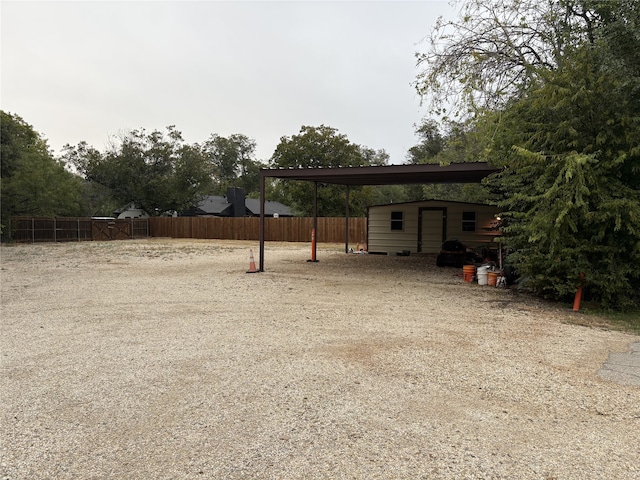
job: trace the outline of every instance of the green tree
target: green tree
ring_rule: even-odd
[[[446,165],[454,163],[478,161],[481,157],[478,148],[477,132],[474,125],[470,122],[460,123],[462,122],[444,121],[445,133],[441,133],[441,126],[434,119],[425,119],[415,128],[419,143],[409,149],[407,156],[408,161],[413,164],[437,164]],[[408,185],[404,187],[407,200],[435,199],[453,201],[487,203],[490,197],[489,191],[483,186],[478,184],[429,184],[427,185]]]
[[[85,214],[82,195],[83,185],[81,178],[66,170],[62,163],[53,158],[45,139],[20,117],[0,110],[1,178],[1,221],[3,238],[9,238],[6,230],[11,216],[76,216]]]
[[[122,205],[132,203],[146,211],[151,215],[159,215],[169,211],[180,211],[194,204],[204,195],[210,192],[212,185],[212,173],[199,144],[190,145],[185,143],[180,132],[173,127],[168,127],[165,135],[157,130],[149,133],[142,129],[133,131],[126,135],[106,152],[102,153],[82,142],[74,147],[66,145],[63,157],[68,163],[73,165],[90,181],[108,188]]]
[[[86,206],[85,216],[111,216],[116,211],[122,207],[122,203],[115,198],[111,190],[104,186],[88,180],[83,179],[83,202]]]
[[[239,134],[234,134],[228,137],[213,134],[203,145],[203,151],[208,161],[212,166],[214,171],[214,188],[212,193],[219,195],[225,195],[228,187],[242,187],[248,196],[259,194],[260,169],[263,165],[254,158],[255,154],[256,142],[245,135]]]
[[[377,151],[351,143],[345,135],[339,133],[336,129],[322,125],[318,127],[303,126],[298,135],[282,138],[271,159],[270,166],[274,168],[305,168],[377,165],[386,164],[388,157],[384,151]],[[309,182],[287,180],[273,181],[270,187],[269,197],[290,206],[300,215],[310,216],[313,212],[313,185]],[[318,194],[318,216],[344,216],[346,190],[344,186],[334,185],[319,185]],[[364,215],[367,205],[371,203],[374,189],[370,187],[352,187],[350,191],[350,214],[354,216]]]
[[[440,163],[437,159],[438,155],[445,149],[446,140],[440,130],[440,125],[433,119],[425,118],[416,128],[415,133],[420,142],[408,149],[406,160],[411,164],[417,164]],[[450,186],[413,184],[411,185],[403,185],[405,201],[416,201],[424,199],[441,198],[439,194],[434,191],[439,188],[450,189]]]
[[[372,149],[368,147],[363,146],[359,146],[360,153],[362,157],[363,164],[369,166],[383,166],[388,164],[390,158],[388,153],[383,149],[378,150]]]
[[[421,86],[442,100],[447,94],[444,82],[457,77],[463,105],[475,115],[476,131],[488,133],[480,153],[503,169],[491,183],[506,212],[505,242],[517,250],[510,258],[522,276],[521,285],[535,293],[557,299],[570,299],[580,281],[580,273],[585,273],[585,284],[592,298],[611,308],[638,308],[640,304],[640,281],[636,266],[640,258],[640,41],[640,3],[631,1],[563,0],[542,3],[518,0],[480,2],[468,1],[461,21],[448,24],[454,31],[438,48],[434,43],[431,55],[442,54],[432,68],[428,67],[420,81],[438,79],[442,83]]]
[[[566,60],[562,68],[549,74],[549,78],[538,87],[531,88],[526,99],[519,101],[506,111],[502,120],[503,129],[498,137],[503,151],[511,149],[503,158],[504,169],[498,177],[505,194],[502,204],[511,222],[506,229],[509,244],[518,249],[512,260],[524,275],[523,285],[540,294],[554,298],[567,298],[574,294],[582,272],[593,298],[610,308],[631,308],[640,306],[640,274],[636,266],[640,260],[640,113],[638,78],[633,79],[617,60],[611,65],[609,49],[591,43],[573,53],[574,64]]]
[[[416,128],[415,132],[420,142],[408,150],[407,157],[408,163],[413,164],[418,164],[433,163],[433,159],[445,149],[445,138],[441,133],[439,124],[433,119],[425,118]]]

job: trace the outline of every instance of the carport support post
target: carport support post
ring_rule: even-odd
[[[350,187],[348,184],[346,187],[346,194],[345,217],[345,253],[348,253],[349,243],[349,217],[350,191]]]
[[[264,172],[261,171],[260,178],[260,211],[259,234],[259,272],[264,272],[264,251],[265,229],[265,177]]]
[[[314,180],[314,189],[313,212],[313,231],[315,234],[315,241],[312,242],[312,257],[313,261],[317,261],[316,259],[317,247],[316,249],[318,232],[317,229],[317,215],[318,211],[317,207],[318,191],[318,182]]]

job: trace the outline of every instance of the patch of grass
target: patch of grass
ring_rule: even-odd
[[[626,331],[631,333],[640,334],[640,312],[636,311],[630,312],[615,312],[603,310],[595,306],[583,305],[583,308],[581,309],[583,322],[576,318],[576,323],[578,323],[590,326],[615,330]]]

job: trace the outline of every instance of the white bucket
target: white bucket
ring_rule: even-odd
[[[488,283],[488,275],[489,267],[487,266],[485,267],[478,267],[477,270],[478,285],[487,285]]]

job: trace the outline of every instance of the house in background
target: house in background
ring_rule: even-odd
[[[372,206],[368,207],[367,224],[367,244],[369,253],[381,253],[394,254],[405,251],[412,253],[438,253],[444,241],[451,239],[456,239],[471,248],[476,248],[490,246],[492,241],[500,234],[497,225],[498,208],[490,205],[436,200],[420,201]]]
[[[143,210],[136,207],[135,204],[132,203],[121,209],[114,211],[114,216],[118,219],[135,219],[142,218],[140,219],[150,218],[147,212]]]
[[[228,188],[226,196],[207,196],[196,205],[184,211],[180,212],[180,216],[205,216],[228,217],[254,217],[260,215],[260,200],[256,199],[246,198],[243,190],[239,188]],[[289,207],[278,202],[272,201],[265,201],[265,216],[292,217],[293,213]]]

